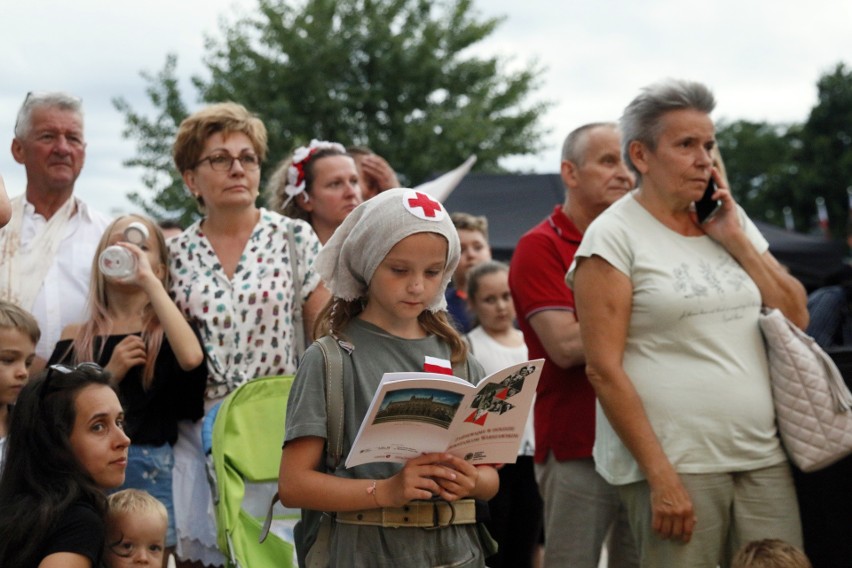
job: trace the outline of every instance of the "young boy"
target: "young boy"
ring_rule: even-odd
[[[811,564],[803,552],[794,546],[782,540],[776,539],[765,539],[748,543],[739,550],[733,559],[731,568],[812,568]]]
[[[168,525],[168,515],[164,505],[146,492],[134,489],[125,489],[112,494],[108,498],[108,508],[106,520],[106,549],[104,559],[106,568],[119,568],[138,565],[161,566],[165,568],[167,560],[164,556],[166,534]]]
[[[451,321],[460,333],[468,333],[473,327],[466,300],[467,272],[475,266],[492,259],[491,249],[488,240],[488,223],[486,217],[473,215],[457,211],[450,216],[459,236],[461,251],[460,261],[453,275],[452,280],[445,293],[448,311],[451,316]]]
[[[33,316],[13,303],[0,300],[0,475],[4,460],[6,437],[9,425],[11,407],[15,402],[20,391],[26,383],[31,365],[35,357],[35,347],[40,337],[40,331],[37,323]]]

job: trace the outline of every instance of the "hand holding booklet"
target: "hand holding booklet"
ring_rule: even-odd
[[[544,360],[538,359],[514,365],[485,377],[476,385],[455,376],[422,372],[385,373],[361,426],[345,463],[347,468],[374,462],[404,462],[425,453],[446,452],[457,455],[474,464],[515,463],[526,421],[530,412]]]

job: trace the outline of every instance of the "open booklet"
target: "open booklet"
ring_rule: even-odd
[[[425,453],[448,452],[457,455],[474,464],[512,463],[516,460],[527,418],[532,409],[534,395],[544,360],[538,359],[511,366],[485,377],[476,385],[454,376],[422,372],[388,373],[384,375],[361,426],[345,463],[347,468],[371,462],[404,462]]]

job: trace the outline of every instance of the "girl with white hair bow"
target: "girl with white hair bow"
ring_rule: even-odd
[[[354,158],[348,154],[341,143],[313,140],[309,145],[296,148],[291,156],[280,163],[270,177],[267,187],[267,198],[271,209],[289,217],[306,221],[311,224],[321,244],[326,244],[334,231],[362,200],[362,190],[359,184],[359,175]]]

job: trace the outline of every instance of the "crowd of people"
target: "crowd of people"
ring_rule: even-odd
[[[181,122],[173,147],[173,160],[202,217],[183,230],[134,214],[108,220],[73,194],[86,154],[82,102],[66,93],[30,93],[18,113],[11,153],[28,173],[25,192],[10,200],[0,178],[0,529],[0,565],[29,567],[166,566],[171,555],[178,567],[226,566],[219,546],[202,440],[203,419],[242,384],[265,375],[295,375],[287,410],[278,489],[283,505],[304,510],[296,545],[300,562],[324,552],[329,566],[598,567],[604,554],[611,568],[807,566],[791,469],[776,433],[765,351],[756,319],[762,306],[776,307],[801,328],[808,324],[805,289],[769,254],[767,243],[733,198],[714,155],[713,94],[701,83],[670,80],[648,86],[628,104],[619,122],[591,122],[569,132],[562,149],[560,172],[566,199],[521,238],[509,265],[491,259],[486,218],[447,210],[426,192],[403,188],[390,164],[367,149],[314,139],[277,164],[264,191],[269,208],[257,206],[267,147],[267,129],[258,117],[237,102],[212,103]],[[439,361],[472,383],[508,365],[538,358],[545,360],[534,406],[514,464],[475,465],[449,452],[424,454],[403,464],[372,463],[350,468],[328,465],[327,357],[314,339],[331,335],[343,352],[344,454],[349,450],[385,371],[422,371]],[[699,223],[693,208],[712,178],[720,206],[709,220]],[[316,538],[322,524],[331,522],[327,539]],[[424,530],[421,511],[435,524]]]

